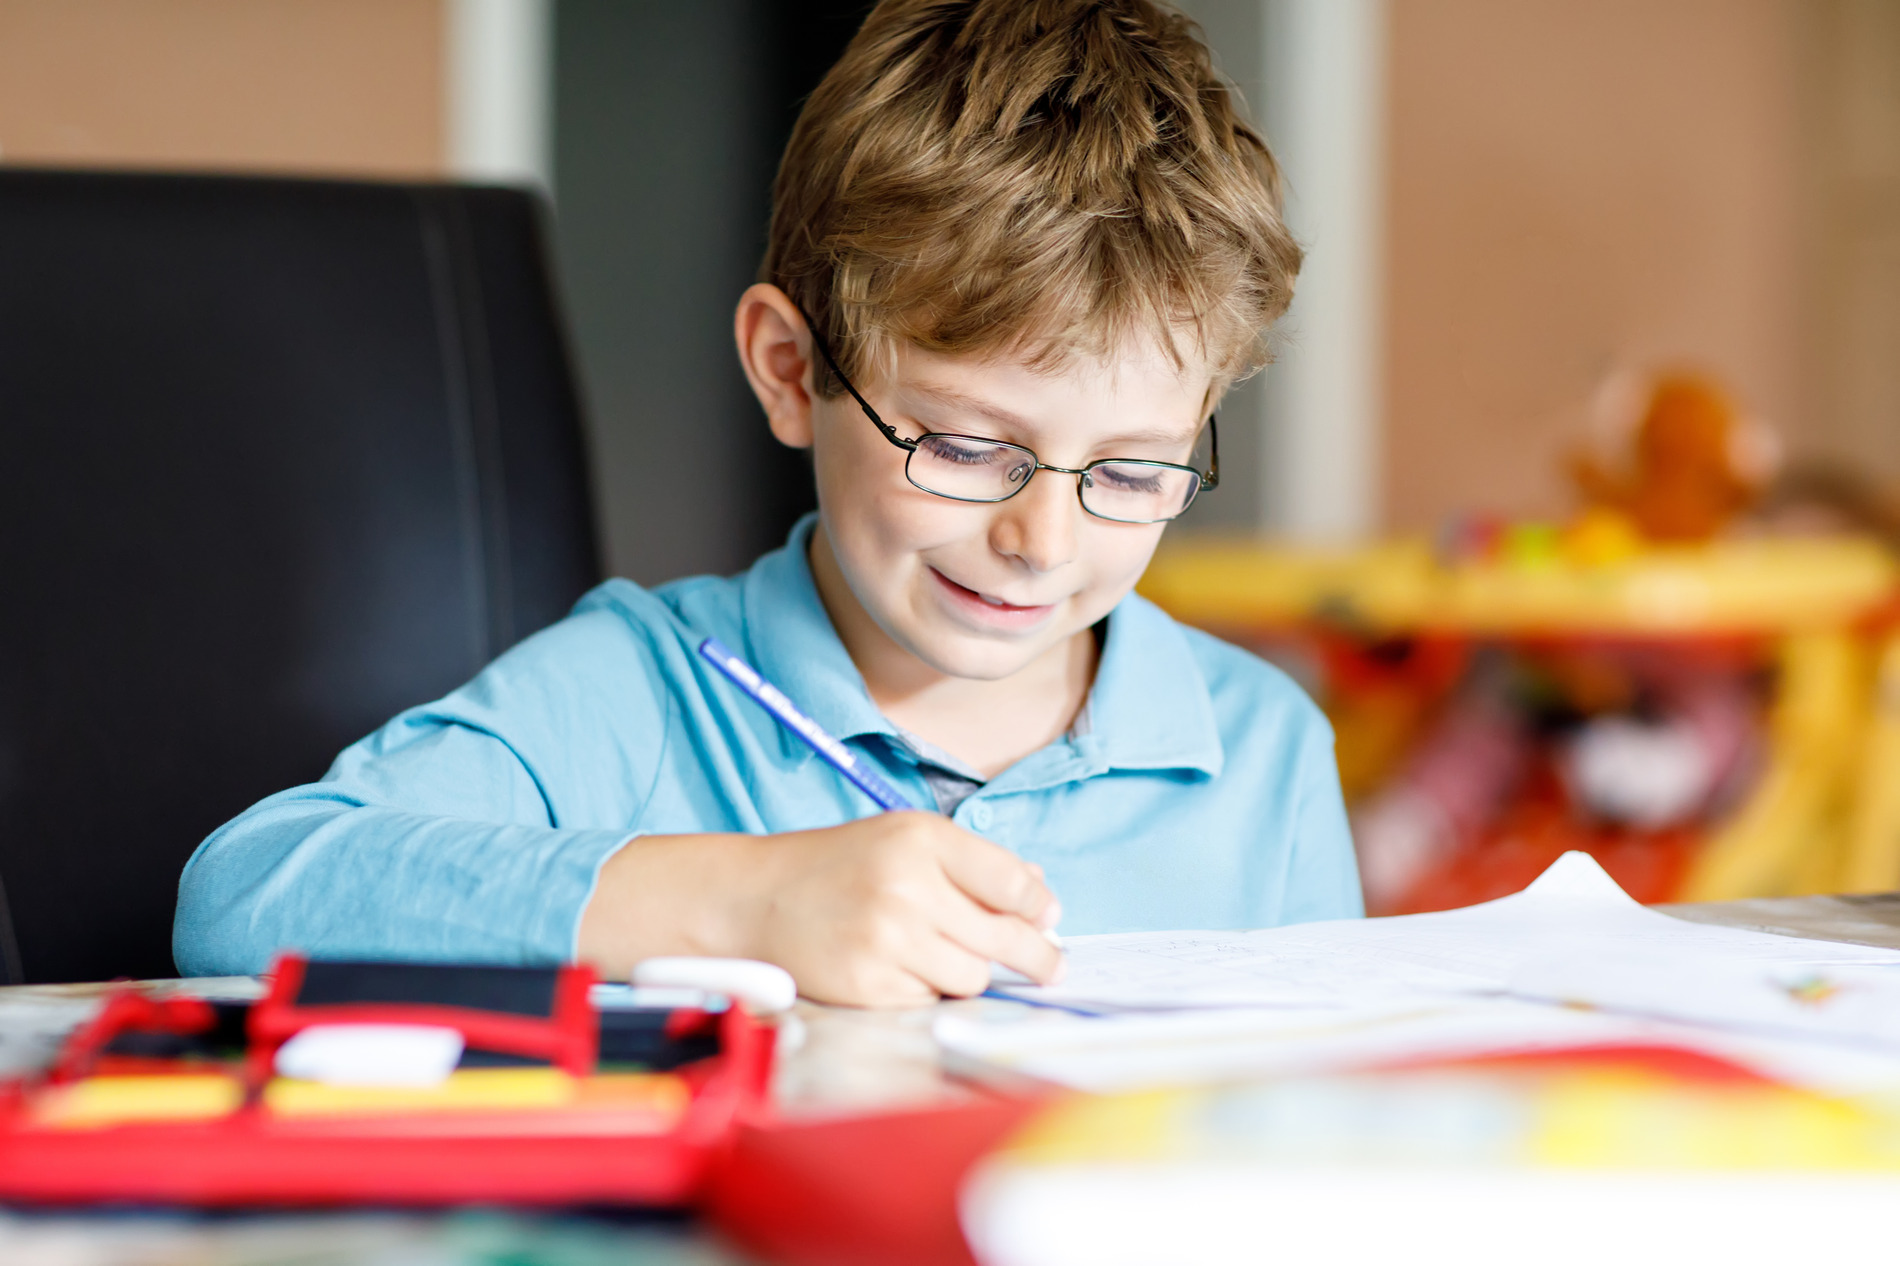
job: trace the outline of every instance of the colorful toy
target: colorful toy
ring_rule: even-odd
[[[1576,453],[1570,471],[1586,502],[1626,514],[1645,538],[1658,542],[1695,542],[1713,539],[1757,498],[1772,477],[1779,449],[1764,424],[1744,417],[1720,388],[1705,376],[1674,372],[1655,381],[1628,437],[1613,434],[1628,427],[1608,400],[1601,412],[1614,442],[1628,454]],[[1618,392],[1604,393],[1613,401]]]

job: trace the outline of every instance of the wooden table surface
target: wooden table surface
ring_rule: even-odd
[[[425,1261],[432,1266],[487,1266],[500,1260],[544,1266],[740,1266],[745,1260],[684,1220],[635,1214],[624,1217],[520,1216],[493,1212],[224,1215],[122,1211],[91,1213],[0,1209],[0,1261],[10,1266],[261,1266],[285,1263],[366,1266]],[[800,1002],[793,1014],[798,1035],[781,1060],[777,1084],[780,1105],[788,1113],[828,1113],[916,1105],[970,1093],[943,1071],[930,1026],[942,1009],[1015,1005],[986,999],[907,1011],[873,1013]],[[1793,898],[1657,907],[1691,921],[1900,949],[1900,893],[1863,896]],[[0,1074],[44,1060],[64,1032],[86,1016],[105,985],[0,988]],[[240,978],[219,983],[237,993],[248,987]]]
[[[1900,949],[1900,892],[1879,894],[1742,900],[1722,903],[1659,905],[1657,909],[1686,920],[1810,938]]]

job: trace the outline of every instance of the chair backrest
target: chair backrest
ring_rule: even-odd
[[[336,752],[398,711],[448,691],[517,639],[558,618],[598,575],[578,404],[531,196],[497,188],[0,170],[0,876],[14,936],[0,950],[13,979],[49,981],[171,974],[170,931],[180,869],[201,838],[257,798],[321,775]]]

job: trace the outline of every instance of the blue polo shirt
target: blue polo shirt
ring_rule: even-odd
[[[939,802],[946,763],[880,715],[822,606],[808,565],[809,516],[782,547],[736,578],[696,577],[648,590],[621,579],[598,586],[561,622],[523,641],[450,696],[408,711],[342,753],[322,780],[266,798],[201,843],[182,874],[173,952],[186,974],[255,973],[282,947],[328,955],[520,963],[568,961],[602,862],[635,835],[704,832],[781,832],[833,825],[874,812],[866,798],[695,655],[700,639],[717,635],[922,806]],[[1133,594],[1110,613],[1095,682],[1075,729],[984,783],[945,797],[956,822],[1041,865],[1063,905],[1065,934],[1181,928],[1248,928],[1359,915],[1362,903],[1326,720],[1285,675],[1248,653],[1181,625]]]

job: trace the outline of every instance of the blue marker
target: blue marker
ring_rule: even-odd
[[[698,646],[699,654],[813,749],[823,759],[887,811],[908,810],[916,807],[874,770],[799,709],[783,692],[766,680],[759,673],[715,638],[708,637]]]

